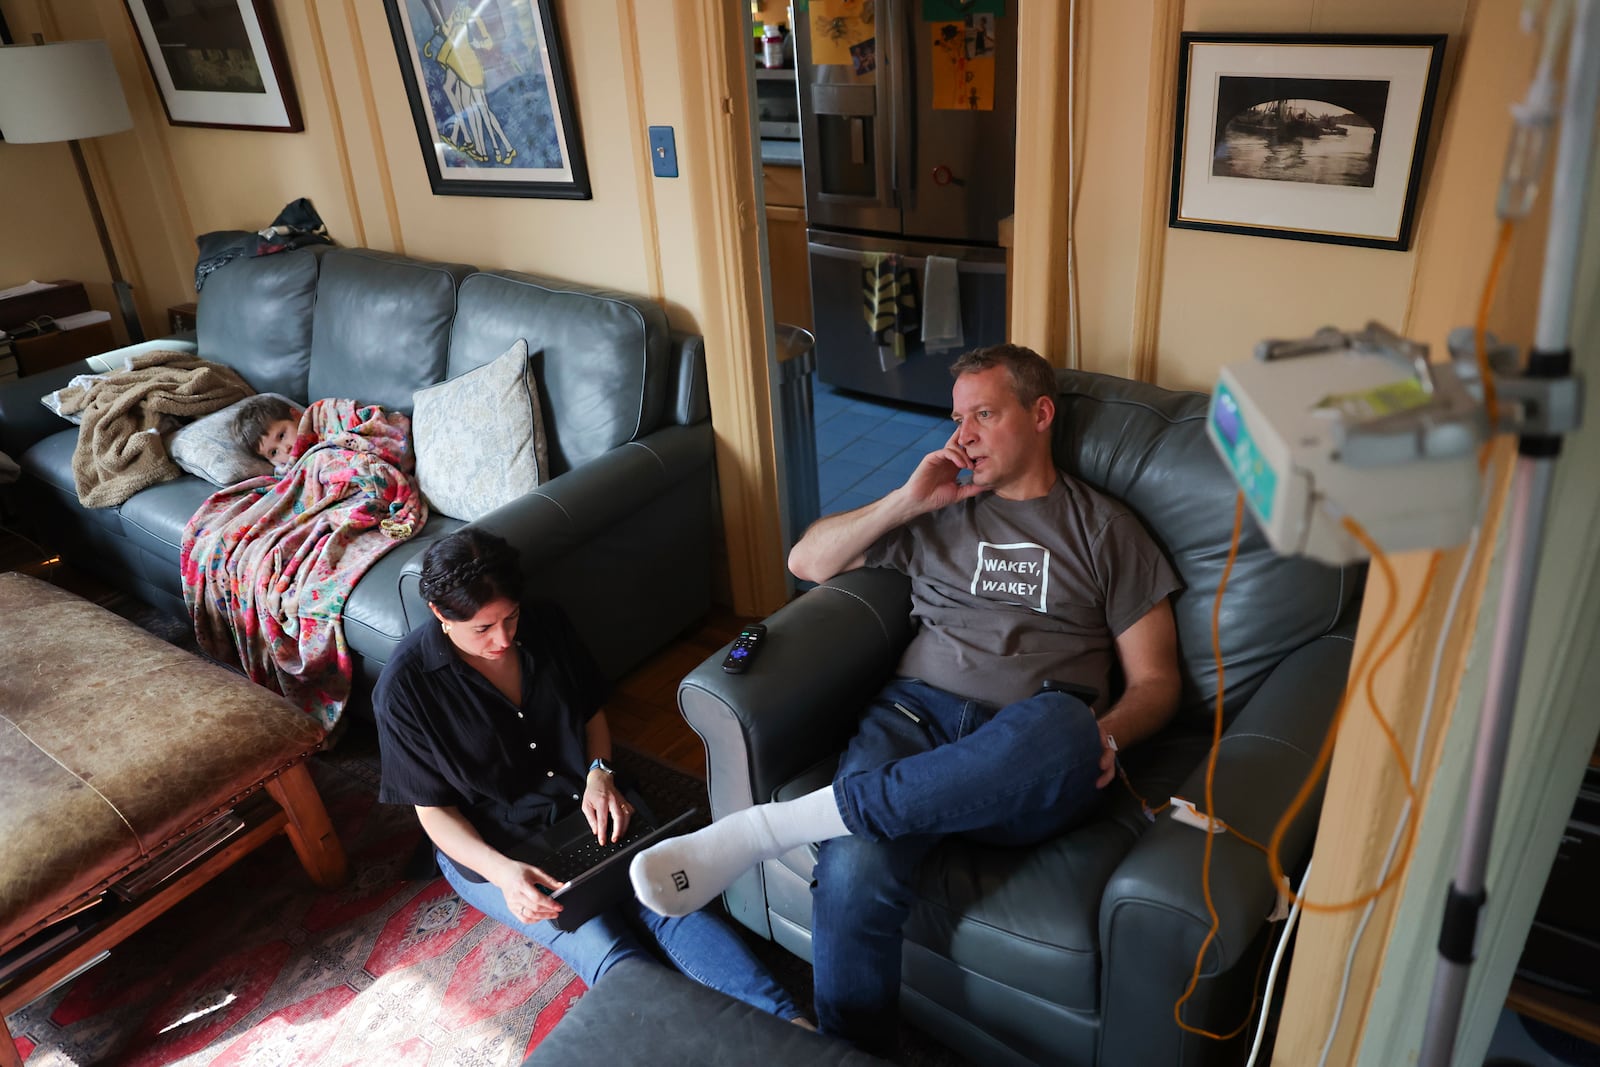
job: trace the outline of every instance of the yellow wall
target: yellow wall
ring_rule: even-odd
[[[1303,335],[1329,324],[1355,328],[1373,317],[1399,330],[1410,324],[1422,293],[1434,308],[1446,300],[1457,323],[1470,313],[1470,293],[1481,281],[1483,232],[1492,230],[1492,202],[1440,195],[1448,180],[1441,164],[1470,169],[1474,156],[1496,170],[1512,86],[1498,85],[1494,100],[1469,116],[1452,116],[1456,65],[1471,23],[1504,0],[1412,0],[1158,0],[1148,3],[1087,0],[1079,5],[1077,146],[1081,174],[1074,240],[1080,292],[1081,365],[1088,369],[1136,377],[1149,364],[1161,385],[1208,389],[1222,364],[1247,357],[1257,339]],[[1450,37],[1410,251],[1403,252],[1167,228],[1173,77],[1177,48],[1160,38],[1164,11],[1189,31],[1445,33]],[[1024,336],[1022,340],[1047,346],[1055,362],[1070,363],[1064,325],[1057,336]],[[1443,344],[1439,318],[1424,314],[1430,343]],[[1428,242],[1444,242],[1463,255],[1426,256]],[[1149,322],[1140,323],[1139,291],[1149,282]],[[1056,287],[1055,300],[1065,301],[1064,277]],[[1064,138],[1065,110],[1054,115]],[[1454,144],[1440,144],[1447,124]]]
[[[435,196],[430,191],[383,7],[375,2],[287,0],[273,2],[305,123],[304,133],[288,134],[177,127],[167,123],[121,0],[5,0],[4,11],[19,40],[38,29],[50,39],[101,37],[110,41],[135,118],[135,130],[97,140],[91,146],[114,178],[99,185],[122,229],[119,244],[147,326],[159,326],[166,305],[192,299],[193,236],[210,230],[260,228],[295,197],[310,197],[339,243],[391,249],[419,256],[540,272],[691,303],[659,290],[658,250],[648,213],[650,180],[633,136],[643,115],[679,98],[670,20],[657,20],[647,6],[637,21],[652,26],[652,52],[669,60],[644,66],[664,83],[643,102],[632,33],[618,32],[632,2],[556,3],[594,197],[587,201]],[[4,195],[7,238],[0,250],[0,280],[62,274],[96,282],[106,276],[64,145],[0,146],[0,195]]]

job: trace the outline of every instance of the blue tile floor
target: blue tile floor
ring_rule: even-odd
[[[820,382],[814,382],[813,399],[821,514],[826,515],[868,504],[901,485],[924,454],[944,446],[953,428],[947,412],[877,399],[840,390]]]

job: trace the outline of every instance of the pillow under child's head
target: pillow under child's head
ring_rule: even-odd
[[[263,393],[254,395],[189,423],[174,434],[168,445],[169,454],[179,467],[220,487],[232,485],[250,478],[275,473],[272,463],[258,454],[255,449],[265,427],[280,418],[298,418],[300,407],[280,394]],[[265,420],[246,445],[242,438],[251,431],[249,423],[264,415]]]

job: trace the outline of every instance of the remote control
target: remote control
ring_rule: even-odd
[[[767,628],[761,624],[751,624],[742,629],[722,664],[722,669],[729,673],[742,673],[761,647]]]

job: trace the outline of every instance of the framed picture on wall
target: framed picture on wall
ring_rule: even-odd
[[[174,125],[298,132],[304,127],[269,0],[186,0],[181,4],[164,0],[124,0],[170,122]]]
[[[1184,33],[1181,42],[1170,215],[1174,227],[1401,250],[1409,248],[1415,205],[1446,39],[1443,35],[1292,35]]]
[[[548,0],[384,0],[424,160],[434,194],[589,199],[591,193],[560,42]]]

